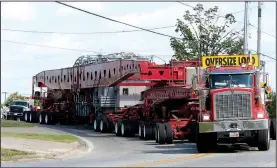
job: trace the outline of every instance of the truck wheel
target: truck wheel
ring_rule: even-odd
[[[156,143],[159,143],[158,139],[159,141],[158,136],[158,124],[159,124],[161,123],[156,123],[155,126],[155,139]]]
[[[45,119],[44,116],[45,118],[45,113],[43,112],[41,112],[39,116],[39,124],[44,124],[45,123]]]
[[[25,122],[29,122],[29,114],[30,116],[29,112],[25,111],[24,114],[24,120]]]
[[[115,124],[115,132],[116,136],[120,136],[121,134],[121,125],[122,121],[121,120],[117,120]]]
[[[276,130],[274,129],[274,125],[273,121],[271,121],[270,128],[270,136],[272,140],[276,140]]]
[[[32,115],[34,115],[32,111],[31,111],[29,115],[29,120],[32,124],[34,121],[34,116]]]
[[[144,138],[144,122],[140,122],[142,123],[139,123],[139,138],[142,139]]]
[[[153,132],[152,134],[152,125],[148,123],[149,124],[144,124],[143,129],[143,136],[145,140],[151,140]]]
[[[258,137],[258,149],[261,151],[265,151],[269,150],[270,146],[270,129],[265,129],[267,130],[258,130],[257,139]]]
[[[166,133],[165,124],[161,123],[159,123],[158,126],[157,133],[158,143],[161,144],[165,144],[166,140]]]
[[[199,127],[197,124],[197,128],[196,143],[197,149],[199,153],[205,153],[210,151],[211,150],[215,149],[217,145],[217,135],[214,133],[199,133]]]
[[[172,144],[173,142],[173,132],[172,125],[169,123],[165,123],[166,137],[166,143],[168,144]]]
[[[131,126],[129,121],[127,120],[123,120],[121,126],[121,133],[123,137],[126,137],[130,135],[130,129],[131,131],[130,126]]]

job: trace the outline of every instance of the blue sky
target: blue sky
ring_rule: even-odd
[[[133,28],[115,23],[90,15],[77,11],[53,2],[3,2],[1,5],[1,29],[15,29],[45,31],[66,32],[87,32],[110,31],[133,30]],[[92,51],[105,53],[120,52],[132,52],[140,54],[173,55],[169,38],[146,32],[110,34],[74,35],[52,34],[41,34],[5,31],[1,31],[1,40],[8,40],[41,45],[78,49],[83,49]],[[31,86],[32,76],[44,70],[53,69],[72,66],[75,60],[83,54],[96,54],[92,52],[71,51],[17,44],[5,42],[1,41],[1,90],[11,93],[17,91],[22,94],[31,94]],[[131,24],[146,28],[151,28],[176,25],[176,18],[181,18],[186,10],[192,10],[188,7],[175,2],[100,2],[67,3],[68,4]],[[275,38],[266,34],[262,33],[262,53],[266,54],[272,57],[276,58],[276,14],[275,3],[271,2],[264,2],[262,8],[262,31],[272,34]],[[220,15],[244,10],[244,3],[240,2],[222,2],[215,5],[219,6]],[[275,77],[276,69],[276,65],[275,61],[268,58],[261,58],[266,60],[267,66],[266,70],[271,74],[271,86],[275,89],[276,81]],[[257,29],[249,26],[249,48],[256,50],[257,42]],[[250,23],[257,27],[257,2],[250,3]],[[179,36],[174,32],[174,28],[156,30],[156,31],[174,36]],[[243,12],[235,14],[236,20],[243,22]],[[208,7],[213,7],[215,3],[212,2],[208,3],[202,3],[206,9]],[[237,23],[233,26],[238,29],[243,28],[243,24]],[[171,56],[163,56],[163,59],[169,60]],[[196,3],[185,2],[186,4],[195,5]],[[1,100],[5,99],[3,93]],[[162,62],[157,58],[156,62]]]

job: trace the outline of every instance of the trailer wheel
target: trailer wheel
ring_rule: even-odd
[[[276,140],[276,130],[274,129],[274,125],[273,121],[271,121],[270,128],[270,136],[272,140]]]
[[[95,132],[99,132],[100,130],[99,126],[100,127],[99,119],[97,118],[99,117],[95,118],[94,123],[94,130]]]
[[[34,121],[34,116],[32,115],[34,115],[32,111],[31,111],[29,115],[29,120],[32,124]]]
[[[45,123],[45,124],[50,125],[52,121],[52,117],[51,113],[46,113],[44,117]]]
[[[169,123],[165,123],[166,137],[166,143],[168,144],[172,144],[173,142],[173,132],[172,125]]]
[[[30,116],[29,112],[25,111],[24,114],[24,120],[25,122],[29,122],[29,114]]]
[[[41,112],[39,116],[39,124],[44,124],[45,122],[44,116],[45,118],[45,113],[43,112]]]
[[[165,144],[166,140],[166,133],[165,124],[161,123],[160,123],[156,126],[158,126],[157,133],[157,137],[159,145],[160,144]]]
[[[144,122],[140,122],[139,125],[139,138],[142,139],[144,138],[144,124],[145,126]]]
[[[115,124],[115,132],[116,136],[120,136],[121,134],[121,126],[122,120],[117,120]]]
[[[100,132],[103,133],[107,132],[108,128],[108,123],[109,125],[107,118],[106,117],[102,117],[102,119],[100,121]]]
[[[152,138],[152,133],[153,135],[152,130],[152,125],[148,123],[149,124],[144,124],[143,129],[143,136],[145,140],[151,140]]]
[[[257,139],[258,137],[258,149],[261,151],[265,151],[269,150],[270,146],[270,128],[269,128],[265,130],[258,130]]]
[[[130,135],[130,129],[131,131],[130,126],[131,126],[129,120],[123,120],[121,126],[121,133],[123,137],[126,137]]]

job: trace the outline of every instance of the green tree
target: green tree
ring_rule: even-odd
[[[4,103],[5,106],[9,106],[10,104],[13,100],[18,100],[27,99],[29,98],[21,95],[17,92],[10,94],[9,96]]]
[[[276,94],[277,93],[273,92],[269,95],[269,99],[273,100],[272,101],[267,107],[267,111],[269,114],[271,118],[276,118]]]
[[[238,54],[243,54],[243,41],[242,30],[238,31],[234,29],[230,30],[231,25],[236,22],[235,17],[231,14],[226,14],[225,17],[219,17],[218,7],[216,6],[205,11],[202,4],[197,4],[193,9],[192,14],[188,9],[183,16],[183,20],[177,19],[177,26],[175,31],[181,35],[182,39],[171,38],[171,46],[174,51],[173,57],[178,60],[191,60],[200,58],[202,56],[211,56],[229,54],[227,55]]]

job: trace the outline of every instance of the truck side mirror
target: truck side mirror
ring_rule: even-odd
[[[36,99],[37,99],[41,97],[41,95],[39,91],[36,91],[34,96],[35,98]]]

